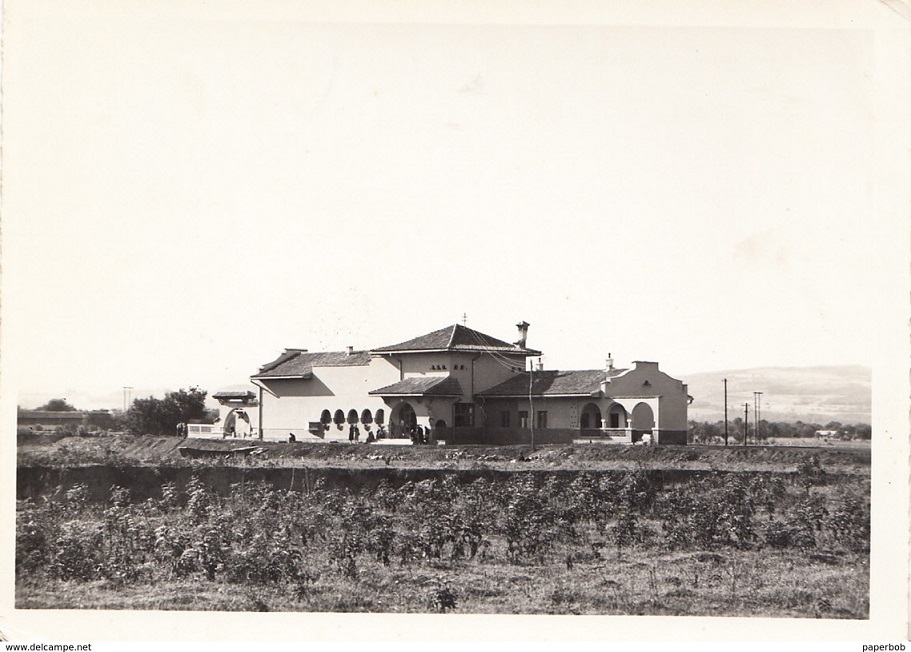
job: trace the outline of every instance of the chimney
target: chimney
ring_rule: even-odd
[[[537,367],[537,371],[543,371],[544,367],[543,363],[542,358],[538,357]]]
[[[526,322],[522,321],[516,325],[518,329],[519,338],[515,345],[520,348],[526,347],[528,328],[531,325]]]
[[[609,353],[607,358],[606,359],[606,370],[609,372],[613,370],[614,365],[614,361],[611,353]]]
[[[347,345],[347,355],[351,356],[354,352],[354,347],[349,345],[348,347]]]

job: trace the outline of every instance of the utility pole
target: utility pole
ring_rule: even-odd
[[[259,386],[258,391],[259,391],[258,410],[258,429],[259,439],[263,441],[263,390],[262,386]]]
[[[764,393],[760,391],[754,391],[754,398],[755,402],[754,407],[754,420],[755,424],[754,433],[754,437],[758,444],[760,437],[760,415],[761,395]]]
[[[724,438],[725,446],[728,446],[728,407],[727,384],[727,379],[725,378],[723,379],[724,389]]]
[[[529,420],[531,439],[531,452],[535,452],[534,431],[534,418],[533,393],[533,380],[534,362],[532,358],[529,370]]]
[[[744,427],[744,440],[743,445],[747,447],[748,431],[748,412],[749,404],[744,402],[744,419],[743,423]]]

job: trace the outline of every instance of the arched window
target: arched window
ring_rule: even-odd
[[[344,424],[345,420],[344,412],[340,409],[335,411],[333,422],[339,425]]]
[[[361,422],[365,424],[369,424],[373,422],[372,414],[369,409],[364,409],[361,414]]]
[[[358,412],[354,409],[349,410],[347,420],[349,424],[356,424],[358,421]]]
[[[380,408],[382,409],[378,409],[375,416],[375,420],[377,424],[382,425],[384,424],[385,418],[384,413],[384,409]]]
[[[599,429],[601,426],[602,415],[600,410],[597,405],[590,403],[583,407],[580,417],[580,429]]]
[[[331,423],[332,419],[331,413],[328,409],[324,409],[321,414],[320,421],[323,425]]]
[[[620,405],[615,403],[610,407],[608,415],[609,425],[610,428],[627,428],[627,414],[625,409]]]

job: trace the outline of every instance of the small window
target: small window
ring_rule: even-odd
[[[524,428],[528,428],[529,424],[528,411],[519,411],[518,415],[519,423],[519,427]]]
[[[510,428],[510,417],[511,415],[509,411],[504,410],[500,412],[500,426],[503,428]]]
[[[385,421],[384,411],[385,410],[381,408],[376,411],[375,418],[375,422],[380,425],[383,425]]]
[[[543,429],[547,428],[547,411],[537,411],[537,427]]]
[[[473,427],[473,411],[474,405],[470,403],[456,403],[453,407],[453,421],[454,427]]]

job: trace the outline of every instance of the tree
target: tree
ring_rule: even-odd
[[[118,417],[108,410],[93,410],[86,414],[85,421],[86,428],[90,431],[109,431],[118,429]]]
[[[744,437],[744,423],[742,418],[738,416],[732,420],[732,424],[733,428],[728,431],[730,435],[738,443],[743,441]]]
[[[53,411],[57,412],[68,411],[76,411],[76,408],[68,403],[64,398],[55,398],[50,400],[45,404],[36,409],[40,411]]]
[[[176,433],[177,424],[203,419],[206,415],[205,400],[208,392],[197,387],[192,387],[188,390],[181,389],[176,392],[168,392],[163,400],[152,397],[135,399],[126,415],[126,426],[129,431],[135,434],[171,435]]]

